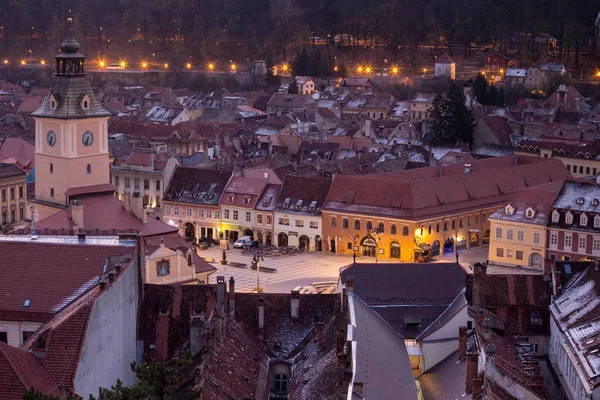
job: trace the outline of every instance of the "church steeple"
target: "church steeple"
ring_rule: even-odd
[[[73,36],[72,27],[73,20],[70,16],[67,20],[69,25],[68,36],[67,38],[60,46],[61,53],[56,56],[56,75],[63,76],[85,76],[84,65],[85,56],[79,52],[81,46]]]

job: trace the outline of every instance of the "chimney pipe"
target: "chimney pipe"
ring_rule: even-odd
[[[478,371],[478,353],[472,354],[467,354],[466,365],[466,383],[465,392],[467,392],[473,388],[474,379],[477,375]]]
[[[483,338],[486,340],[490,340],[491,336],[491,319],[487,317],[486,317],[483,322],[482,327],[483,325]]]
[[[235,316],[235,281],[232,275],[229,280],[229,299],[228,297],[229,305],[229,313],[232,318]]]
[[[466,355],[467,347],[467,327],[465,326],[460,326],[459,329],[459,333],[458,354],[458,358],[459,360],[463,359]]]
[[[73,200],[71,203],[70,212],[71,214],[71,218],[73,222],[76,227],[83,228],[84,226],[83,203],[79,200]]]
[[[225,297],[225,280],[224,276],[217,276],[217,307],[220,307],[219,308],[223,305]]]
[[[299,317],[299,298],[300,292],[297,290],[292,290],[291,293],[291,318],[294,319],[298,319]]]
[[[258,326],[260,329],[264,328],[264,299],[261,297],[258,302]]]
[[[323,322],[319,322],[316,326],[317,334],[318,345],[319,347],[323,347],[324,342],[323,333],[324,324]]]

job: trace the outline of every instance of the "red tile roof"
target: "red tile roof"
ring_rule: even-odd
[[[34,156],[35,149],[33,145],[23,139],[14,137],[8,137],[0,147],[0,159],[11,157],[15,158],[19,164],[28,169],[34,167],[35,163],[34,164],[35,154]]]
[[[152,166],[152,160],[153,154],[151,153],[136,152],[132,152],[124,163],[131,165],[148,166]]]
[[[9,345],[0,342],[0,398],[4,400],[22,400],[25,390],[32,387],[44,394],[58,395],[58,386],[54,381],[48,372],[39,362],[33,354],[27,351],[15,348]]]
[[[511,144],[511,138],[510,136],[513,132],[512,128],[508,124],[502,117],[498,116],[486,116],[481,118],[491,131],[497,138],[499,140],[500,144],[509,145]]]
[[[471,173],[464,173],[464,166],[453,165],[371,175],[367,182],[363,176],[336,175],[333,182],[323,209],[329,211],[385,216],[394,218],[416,220],[458,212],[501,205],[513,194],[527,187],[565,179],[570,175],[560,160],[535,157],[518,157],[508,156],[476,162],[472,166]],[[506,166],[506,161],[512,161],[513,166]],[[495,166],[504,164],[503,168]]]
[[[233,176],[229,182],[224,191],[220,201],[220,205],[227,206],[234,206],[254,209],[258,200],[267,184],[268,179],[262,178],[252,178],[240,176]],[[231,195],[233,195],[233,199],[229,200]],[[249,199],[246,203],[244,199]]]
[[[71,197],[90,194],[101,193],[112,194],[117,188],[113,185],[109,183],[103,184],[92,185],[81,187],[77,187],[68,189],[65,193],[65,195]]]
[[[59,310],[101,276],[107,257],[133,252],[135,247],[115,245],[65,244],[58,236],[54,243],[43,241],[28,241],[0,240],[0,254],[3,254],[3,261],[12,267],[5,270],[0,281],[0,292],[4,295],[0,306],[0,320],[19,321],[43,321],[49,316]],[[25,299],[29,299],[29,306],[25,306]]]
[[[190,244],[177,232],[173,232],[165,235],[157,236],[149,236],[144,238],[144,242],[149,252],[152,252],[160,247],[161,239],[166,247],[174,250],[179,249],[186,253],[190,248]],[[192,251],[193,262],[194,262],[196,273],[211,272],[217,271],[215,267],[208,263],[202,258],[198,256],[196,252]]]
[[[84,229],[89,232],[94,231],[124,231],[131,230],[140,232],[143,236],[159,235],[177,231],[177,228],[150,217],[147,219],[147,223],[144,223],[131,212],[124,209],[122,202],[117,199],[114,196],[104,195],[79,199],[83,203]],[[71,218],[70,209],[66,209],[47,218],[36,223],[36,230],[74,230],[74,225]]]

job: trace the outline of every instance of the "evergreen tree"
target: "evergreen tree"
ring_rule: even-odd
[[[291,94],[298,94],[298,86],[295,75],[294,77],[293,75],[289,83],[288,93]]]
[[[483,105],[488,105],[488,83],[484,76],[480,72],[477,76],[473,84],[474,94],[478,102]]]
[[[274,65],[273,61],[271,57],[266,58],[266,66],[265,81],[268,87],[279,87],[281,81],[281,77],[277,75],[274,74]]]
[[[470,111],[465,104],[465,98],[462,87],[454,85],[447,92],[439,95],[434,99],[430,116],[431,122],[431,144],[437,144],[454,145],[458,143],[473,143],[473,132],[475,120]]]
[[[494,85],[489,86],[488,96],[489,100],[487,104],[485,105],[490,105],[500,107],[504,105],[503,92],[498,90]]]

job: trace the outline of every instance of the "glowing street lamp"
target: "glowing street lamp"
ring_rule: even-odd
[[[192,66],[191,63],[187,63],[186,66],[187,69],[191,69]]]
[[[393,67],[392,70],[392,74],[398,74],[399,70],[398,67]]]
[[[211,71],[213,71],[215,67],[213,63],[209,63],[208,65],[208,69]]]
[[[505,73],[504,72],[503,68],[502,70],[501,68],[499,72],[501,73],[499,74],[501,74]]]
[[[21,60],[21,65],[26,65],[26,61],[25,60]]]
[[[338,66],[334,66],[334,71],[337,72],[338,72],[339,69]]]
[[[596,77],[600,78],[600,71],[597,71],[596,73]]]
[[[45,65],[45,60],[41,60],[40,63],[41,65]]]
[[[99,60],[99,67],[104,68],[106,65],[105,61],[101,60],[100,62]]]
[[[283,70],[283,71],[287,72],[288,70],[288,65],[284,64],[282,68]]]
[[[126,67],[126,63],[125,61],[121,61],[119,65],[120,65],[121,68],[125,68]]]
[[[6,65],[10,62],[6,59],[4,61],[5,66]]]
[[[147,69],[148,67],[148,63],[146,62],[142,62],[142,69]]]
[[[232,72],[235,72],[236,70],[236,66],[235,64],[231,64],[231,68],[230,66]]]
[[[361,73],[363,72],[363,67],[361,66],[358,67],[358,72]]]
[[[371,73],[372,70],[371,67],[367,66],[365,70],[367,74]]]
[[[164,66],[165,69],[168,69],[169,66],[168,63],[165,63]]]

